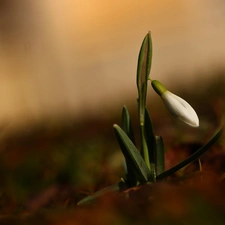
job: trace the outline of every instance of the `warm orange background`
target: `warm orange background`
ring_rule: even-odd
[[[34,1],[28,0],[12,1],[0,3],[0,100],[1,104],[0,113],[0,121],[14,123],[38,120],[44,116],[58,115],[62,113],[66,116],[77,116],[86,115],[86,113],[102,116],[118,104],[123,105],[131,98],[136,98],[136,90],[135,81],[138,52],[142,41],[147,32],[151,30],[153,41],[153,61],[151,75],[154,79],[160,79],[167,87],[173,87],[176,82],[186,88],[190,88],[192,83],[196,81],[196,74],[199,70],[199,77],[224,65],[225,53],[225,3],[220,0],[192,0],[188,1],[170,0],[144,0],[140,1],[124,0],[105,1],[101,0],[50,0]]]

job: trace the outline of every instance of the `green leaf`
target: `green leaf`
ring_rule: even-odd
[[[130,116],[128,110],[126,106],[124,106],[122,112],[122,128],[123,130],[131,140],[135,145],[134,139],[133,128],[132,128]],[[128,186],[133,187],[131,186],[136,186],[138,182],[135,171],[134,171],[132,159],[129,157],[125,157],[126,165],[127,168],[126,181],[128,185]]]
[[[126,189],[123,187],[122,186],[126,185],[122,182],[120,182],[120,183],[109,186],[98,191],[80,200],[80,201],[76,204],[80,206],[83,205],[89,204],[93,202],[98,198],[110,193],[117,192],[118,192],[122,189]]]
[[[129,112],[126,106],[124,106],[122,112],[122,124],[121,126],[124,131],[134,144],[135,144],[135,141],[134,134],[132,126],[130,117]]]
[[[145,109],[145,123],[146,135],[148,138],[150,142],[151,143],[149,143],[151,147],[154,147],[155,143],[154,145],[154,131],[153,126],[150,115],[146,107]]]
[[[145,109],[145,132],[146,140],[148,148],[150,161],[151,163],[154,162],[155,156],[153,155],[155,155],[153,150],[155,147],[155,138],[152,122],[149,114],[147,109]]]
[[[164,172],[165,168],[164,157],[164,145],[162,137],[158,136],[155,136],[155,143],[156,143],[155,147],[155,151],[156,167],[156,175],[158,175]]]
[[[176,172],[182,168],[198,159],[200,156],[212,147],[212,146],[221,136],[223,132],[223,128],[219,129],[214,136],[210,139],[208,143],[207,143],[193,154],[188,158],[177,165],[166,171],[157,176],[157,180],[161,180],[164,179],[169,176]]]
[[[137,71],[137,78],[138,98],[139,109],[140,125],[144,124],[145,109],[146,101],[147,89],[148,79],[151,67],[152,57],[152,42],[150,33],[148,33],[145,37],[142,43],[142,45],[139,53]]]
[[[145,162],[149,169],[151,169],[151,166],[149,160],[149,154],[147,145],[145,137],[145,109],[146,105],[147,87],[149,74],[151,66],[152,56],[152,45],[151,36],[149,32],[145,37],[142,43],[142,45],[139,53],[137,71],[137,79],[138,99],[138,111],[140,128],[141,144],[141,154],[143,157]]]
[[[126,159],[126,160],[130,162],[133,169],[140,183],[145,183],[151,181],[151,173],[149,169],[145,163],[140,153],[124,131],[117,125],[115,124],[113,127],[119,144],[123,154]]]

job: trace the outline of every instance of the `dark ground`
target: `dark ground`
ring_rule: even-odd
[[[206,153],[201,157],[202,173],[199,172],[198,164],[190,165],[172,177],[179,177],[184,174],[192,175],[187,180],[173,182],[165,181],[152,186],[143,186],[117,194],[111,194],[97,200],[95,204],[77,207],[76,203],[85,196],[111,184],[117,183],[124,174],[121,154],[113,132],[112,125],[116,123],[120,124],[120,118],[121,108],[118,108],[118,114],[104,120],[90,118],[79,122],[66,120],[51,126],[45,121],[41,124],[37,124],[15,131],[1,139],[0,146],[0,224],[120,224],[204,224],[225,224],[225,140],[224,136]],[[163,137],[166,150],[165,160],[167,169],[179,162],[205,143],[219,126],[223,123],[225,113],[225,74],[220,72],[221,74],[201,88],[193,87],[191,92],[177,89],[177,93],[193,105],[199,115],[201,126],[197,129],[190,128],[170,116],[159,99],[149,105],[156,134]],[[131,108],[131,118],[138,138],[138,129],[136,117],[136,108]],[[131,197],[127,200],[126,195],[128,191]]]

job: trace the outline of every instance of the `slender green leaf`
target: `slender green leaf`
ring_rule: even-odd
[[[148,79],[151,67],[152,57],[152,42],[150,33],[148,33],[145,37],[142,43],[142,45],[139,54],[137,70],[137,80],[138,96],[139,111],[140,121],[140,125],[145,123],[144,122],[145,110],[146,101],[147,89]]]
[[[155,147],[156,169],[156,175],[158,175],[164,172],[165,168],[164,159],[164,145],[162,137],[158,136],[155,136],[155,143],[156,143]]]
[[[140,127],[141,145],[141,154],[143,157],[145,162],[149,169],[151,169],[151,166],[149,161],[149,157],[148,148],[145,137],[145,127],[144,129],[145,123],[145,109],[146,105],[147,87],[149,74],[151,66],[152,56],[152,45],[151,36],[149,32],[145,37],[142,43],[142,45],[139,53],[137,71],[137,79],[138,99],[138,110]]]
[[[145,110],[145,127],[147,139],[149,140],[148,143],[150,148],[153,148],[155,146],[155,142],[154,139],[155,139],[153,126],[150,115],[146,107]]]
[[[129,112],[126,106],[124,106],[122,112],[122,124],[121,126],[124,131],[134,144],[135,144],[135,141],[133,129],[130,116]]]
[[[207,143],[193,154],[188,158],[177,165],[166,171],[157,176],[157,180],[165,179],[167,177],[171,175],[187,165],[195,161],[196,160],[204,153],[208,150],[209,150],[212,145],[220,138],[223,132],[223,128],[219,129],[214,136],[210,139],[208,143]]]
[[[128,110],[126,106],[124,106],[122,112],[122,128],[123,130],[131,140],[135,145],[134,139],[134,135],[130,117]],[[126,182],[130,187],[135,186],[138,184],[138,180],[136,176],[136,174],[134,170],[132,159],[129,157],[125,157],[126,164],[127,170],[126,178]]]
[[[145,109],[145,132],[146,140],[148,148],[150,161],[151,163],[155,161],[154,158],[155,160],[155,155],[153,150],[155,147],[155,138],[152,122],[149,114],[147,109]]]
[[[109,186],[102,189],[82,199],[76,204],[79,205],[79,206],[89,204],[95,201],[96,199],[105,195],[108,194],[115,192],[119,192],[122,189],[124,189],[123,187],[121,188],[121,185],[125,185],[124,183],[120,182],[120,183]]]
[[[151,174],[149,169],[145,163],[140,153],[124,131],[117,125],[116,124],[113,126],[119,144],[123,154],[124,154],[124,156],[128,161],[132,163],[133,168],[138,178],[140,183],[145,183],[151,181]]]

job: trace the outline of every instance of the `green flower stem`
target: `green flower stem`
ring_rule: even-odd
[[[151,169],[148,150],[146,139],[145,136],[145,131],[144,124],[140,124],[141,140],[141,153],[143,157],[146,164],[150,170],[151,172]]]

